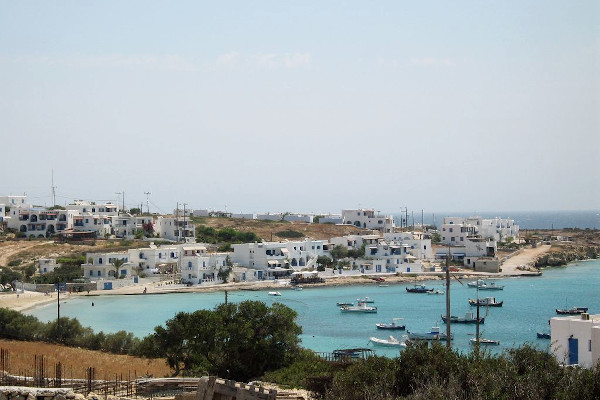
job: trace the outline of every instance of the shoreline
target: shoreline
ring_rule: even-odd
[[[179,284],[149,283],[143,283],[119,288],[108,291],[100,290],[88,293],[67,293],[63,295],[65,300],[77,296],[95,297],[100,296],[131,295],[154,295],[172,293],[207,293],[219,291],[228,291],[247,290],[256,291],[270,289],[282,289],[290,287],[288,279],[279,281],[267,281],[241,282],[199,286],[188,286]],[[525,249],[506,260],[502,265],[502,271],[498,273],[492,273],[478,272],[467,269],[449,273],[454,277],[465,279],[481,278],[494,279],[525,276],[538,276],[539,272],[519,269],[524,266],[531,266],[539,256],[550,251],[550,245],[533,248]],[[379,274],[365,275],[337,275],[324,277],[324,282],[306,285],[308,287],[324,287],[369,284],[377,285],[378,283],[371,278],[375,276],[384,278],[386,284],[395,283],[421,282],[431,280],[443,280],[444,272],[437,272]],[[18,292],[0,293],[0,307],[22,312],[56,301],[57,299],[54,293],[48,296],[43,293],[26,291]]]

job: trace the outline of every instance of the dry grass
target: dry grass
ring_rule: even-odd
[[[132,377],[150,375],[156,377],[171,376],[173,372],[168,366],[164,359],[146,359],[123,355],[116,355],[95,351],[38,342],[25,342],[0,339],[0,348],[10,351],[10,367],[8,372],[12,374],[21,374],[32,376],[34,369],[34,362],[35,356],[44,356],[47,361],[47,376],[54,377],[54,365],[60,361],[65,369],[64,378],[86,378],[86,368],[92,367],[96,368],[96,378],[114,378],[115,374],[125,377]]]
[[[281,240],[286,238],[277,237],[276,233],[287,230],[291,230],[301,232],[307,237],[319,240],[327,240],[333,237],[355,234],[360,234],[366,232],[351,225],[343,225],[325,224],[279,221],[251,220],[224,218],[196,218],[196,225],[202,225],[218,229],[230,227],[243,232],[255,232],[261,239],[268,240]]]

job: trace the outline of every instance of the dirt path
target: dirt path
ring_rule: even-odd
[[[503,275],[513,275],[518,272],[527,272],[525,271],[519,271],[516,267],[523,266],[533,266],[533,264],[538,257],[547,252],[550,251],[551,245],[542,245],[535,248],[528,248],[524,249],[518,254],[510,258],[503,263],[501,267]]]

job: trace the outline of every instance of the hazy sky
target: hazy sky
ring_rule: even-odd
[[[123,189],[128,207],[144,202],[149,190],[152,211],[171,211],[179,201],[193,208],[213,208],[244,212],[288,211],[326,212],[361,206],[395,213],[405,206],[413,210],[557,210],[600,209],[600,1],[169,1],[0,1],[0,195],[27,193],[36,204],[51,205],[51,169],[54,173],[59,205],[74,199],[115,200]]]

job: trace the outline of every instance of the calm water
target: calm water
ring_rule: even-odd
[[[484,212],[435,212],[435,221],[433,219],[434,215],[431,213],[424,213],[423,220],[425,224],[432,224],[435,222],[439,227],[444,216],[458,216],[467,217],[477,215],[486,218],[492,218],[496,217],[507,218],[512,218],[521,230],[532,229],[560,229],[564,228],[595,229],[600,229],[600,210],[590,210],[586,211],[538,211],[516,212],[512,211]],[[421,210],[414,212],[414,222],[420,225],[421,219]],[[394,214],[398,223],[403,216],[399,213]],[[409,225],[413,223],[413,215],[409,212]]]
[[[381,287],[368,285],[305,289],[301,291],[281,289],[282,297],[268,296],[267,291],[243,291],[229,292],[229,301],[260,300],[270,304],[276,300],[298,311],[298,323],[303,326],[302,346],[318,351],[330,351],[340,348],[370,346],[379,354],[393,356],[399,350],[379,347],[369,344],[369,336],[385,338],[390,334],[377,330],[374,323],[391,322],[392,318],[401,317],[410,331],[426,331],[436,324],[445,329],[439,316],[445,312],[445,295],[410,294],[405,291],[406,284],[392,284],[388,287]],[[536,331],[549,332],[548,319],[555,315],[555,308],[578,306],[588,306],[591,313],[600,313],[600,259],[578,263],[564,268],[547,269],[541,277],[500,279],[495,282],[506,287],[501,291],[480,291],[480,297],[491,296],[504,301],[504,307],[480,308],[481,315],[487,315],[485,324],[481,325],[482,337],[500,340],[502,345],[492,348],[497,351],[527,342],[546,349],[550,341],[536,339]],[[124,329],[142,337],[152,332],[154,327],[163,323],[180,311],[193,311],[197,309],[211,309],[224,300],[224,293],[184,293],[163,295],[78,297],[61,304],[61,315],[78,318],[83,325],[92,327],[97,331],[114,332]],[[461,315],[476,308],[468,305],[468,298],[476,298],[476,289],[467,287],[455,281],[451,285],[452,315]],[[342,301],[352,301],[365,296],[371,297],[378,308],[378,314],[351,314],[341,313],[335,303]],[[462,350],[470,348],[469,340],[475,332],[474,325],[453,324],[454,346]],[[52,303],[28,312],[44,321],[56,318],[56,305]],[[427,285],[442,289],[443,281],[431,281]],[[394,335],[402,336],[402,331],[395,331]]]

